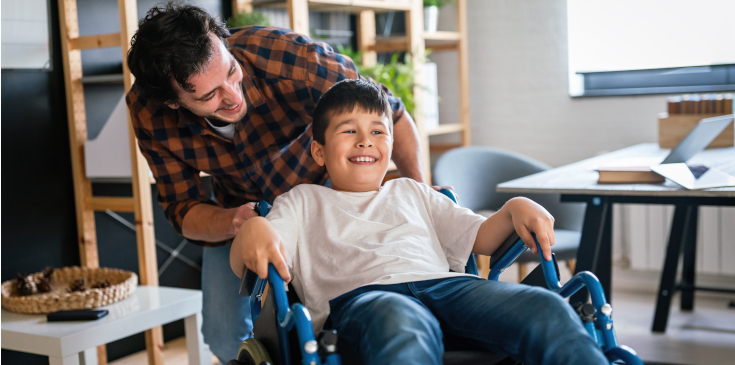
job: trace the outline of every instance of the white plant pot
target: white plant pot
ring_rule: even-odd
[[[428,33],[434,33],[437,31],[439,10],[438,6],[429,6],[424,8],[424,30]]]
[[[423,63],[423,71],[424,97],[423,101],[424,119],[424,126],[426,130],[431,130],[439,127],[439,116],[438,81],[437,64],[429,62]]]

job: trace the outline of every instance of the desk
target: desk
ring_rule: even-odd
[[[96,347],[183,318],[185,322],[186,341],[190,365],[211,365],[211,355],[204,345],[200,334],[202,299],[201,291],[175,288],[139,286],[134,294],[124,300],[101,308],[109,311],[108,315],[98,320],[73,322],[48,322],[45,315],[30,315],[13,313],[2,309],[2,348],[48,356],[50,365],[97,365]]]
[[[677,289],[682,291],[681,309],[692,310],[694,290],[730,291],[714,288],[695,287],[695,263],[698,207],[702,205],[735,206],[735,187],[719,188],[700,190],[687,190],[669,181],[658,184],[598,184],[597,167],[618,159],[634,157],[665,157],[670,150],[659,148],[657,144],[649,143],[633,146],[568,165],[503,183],[498,185],[497,192],[518,194],[539,193],[560,193],[562,202],[583,202],[587,205],[575,272],[588,270],[596,274],[602,283],[607,299],[611,302],[612,248],[612,203],[658,204],[675,204],[675,210],[662,273],[652,331],[665,332],[672,295]],[[735,147],[704,150],[687,162],[715,167],[735,176]],[[676,282],[677,264],[683,250],[684,260],[681,284]],[[572,297],[572,301],[586,301],[587,291],[581,291]]]

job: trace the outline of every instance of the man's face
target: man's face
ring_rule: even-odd
[[[365,191],[378,190],[387,171],[392,152],[392,145],[393,139],[389,125],[390,121],[387,117],[357,109],[351,113],[331,117],[329,124],[325,132],[325,142],[324,146],[313,140],[311,146],[312,156],[321,167],[325,165],[331,179],[333,189],[345,191]]]
[[[231,123],[237,122],[243,118],[247,110],[243,96],[242,83],[243,73],[238,63],[222,42],[214,34],[210,33],[210,37],[213,47],[213,53],[205,68],[200,72],[191,76],[188,82],[194,86],[194,91],[190,93],[185,90],[172,78],[172,83],[179,97],[178,102],[167,104],[172,108],[184,107],[196,115],[210,119]]]

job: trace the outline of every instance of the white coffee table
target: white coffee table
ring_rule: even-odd
[[[201,326],[202,291],[176,288],[139,286],[134,294],[124,300],[101,308],[109,310],[108,315],[98,320],[73,322],[47,322],[45,315],[24,315],[2,310],[2,348],[12,350],[49,356],[51,365],[97,365],[97,346],[109,343],[179,319],[184,318],[189,365],[211,365],[211,354],[203,342],[200,330]]]

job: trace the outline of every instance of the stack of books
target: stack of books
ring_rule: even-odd
[[[668,115],[681,114],[707,114],[724,115],[733,113],[733,94],[692,94],[688,95],[668,97]]]

